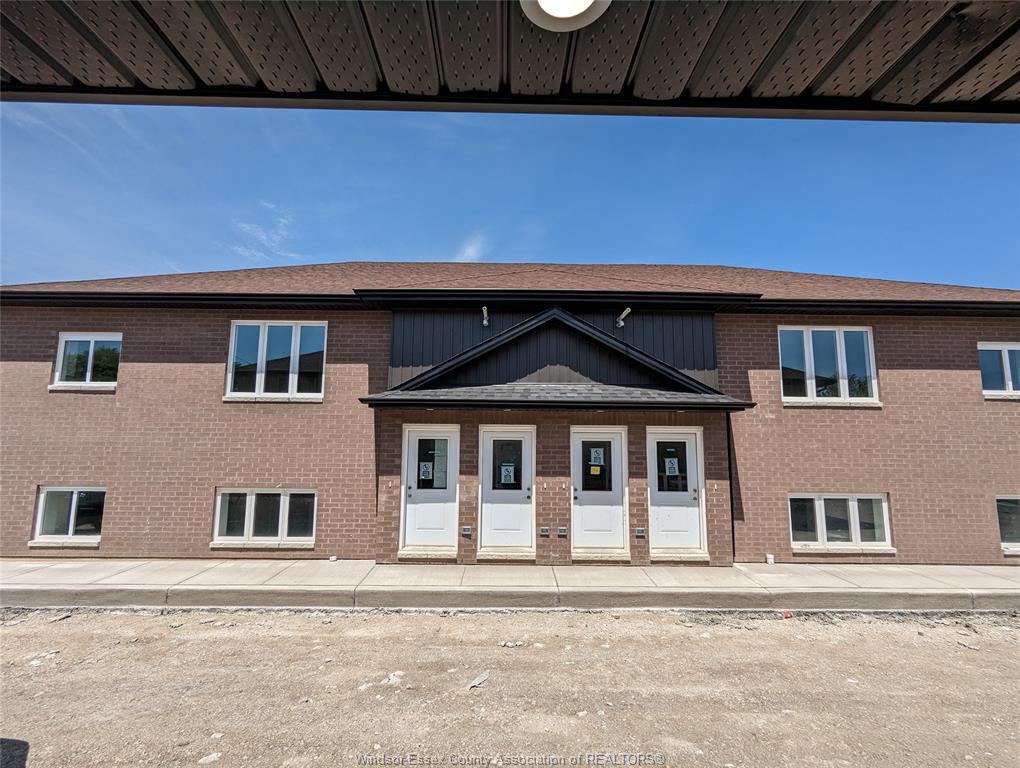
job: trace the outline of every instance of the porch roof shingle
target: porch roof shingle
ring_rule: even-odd
[[[389,390],[361,398],[362,402],[378,407],[492,407],[589,408],[596,407],[615,408],[699,410],[744,410],[755,405],[726,395],[683,392],[592,383],[566,383],[560,384],[517,382],[482,386],[413,390]]]

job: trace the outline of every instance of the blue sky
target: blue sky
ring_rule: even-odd
[[[355,260],[438,260],[715,263],[876,277],[1020,288],[1020,126],[954,124],[506,115],[92,106],[3,103],[0,110],[0,278],[5,283]]]

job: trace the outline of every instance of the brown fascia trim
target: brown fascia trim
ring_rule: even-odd
[[[1020,301],[890,300],[808,300],[762,299],[759,294],[584,291],[472,290],[447,289],[419,290],[412,289],[394,290],[359,289],[353,294],[308,294],[125,292],[4,290],[0,287],[0,306],[40,306],[207,309],[223,308],[344,310],[465,307],[512,305],[547,308],[551,303],[569,307],[611,304],[635,305],[646,309],[707,311],[721,313],[905,315],[933,316],[1020,316]]]
[[[310,294],[193,293],[143,292],[33,291],[8,291],[0,290],[0,306],[58,306],[81,307],[208,309],[223,308],[308,309],[365,309],[364,302],[352,295]]]
[[[411,289],[355,289],[353,293],[365,300],[366,306],[393,309],[405,309],[447,307],[460,305],[474,307],[482,305],[495,306],[530,306],[545,309],[551,306],[601,305],[607,303],[636,305],[648,309],[698,309],[716,311],[723,307],[738,306],[758,300],[762,294],[751,293],[655,291],[562,290],[530,289]]]
[[[743,313],[798,314],[912,315],[945,316],[1020,316],[1020,301],[896,300],[788,300],[762,299],[750,305],[732,310]]]
[[[714,411],[740,411],[757,407],[755,402],[712,403],[698,405],[640,401],[607,401],[593,400],[579,401],[575,399],[565,400],[531,401],[509,400],[440,400],[424,398],[399,400],[382,397],[359,397],[360,401],[374,408],[406,408],[439,410],[450,409],[501,409],[528,410],[540,409],[573,410],[581,409],[622,410]]]
[[[339,92],[283,93],[238,86],[204,87],[186,91],[169,91],[142,87],[112,88],[26,84],[14,81],[4,83],[0,89],[0,101],[100,104],[378,110],[406,111],[706,117],[769,118],[1007,123],[1020,123],[1020,113],[1015,102],[987,100],[902,106],[855,98],[836,97],[750,98],[682,98],[667,102],[651,102],[631,97],[579,95],[540,97],[471,94],[467,96],[448,94],[432,98],[391,94],[347,94]]]

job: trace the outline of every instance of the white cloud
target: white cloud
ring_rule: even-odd
[[[4,103],[0,111],[0,115],[12,125],[31,131],[47,131],[76,150],[107,178],[112,178],[109,168],[87,144],[93,144],[93,138],[69,112],[51,109],[59,105],[42,104],[26,104]]]
[[[248,246],[235,244],[229,247],[236,254],[252,261],[261,262],[268,261],[269,257],[263,252],[257,249]]]
[[[467,238],[462,244],[454,257],[454,261],[459,262],[476,262],[481,261],[488,251],[488,244],[484,235],[480,233],[476,233]]]
[[[230,246],[231,250],[242,257],[255,261],[268,261],[275,257],[282,257],[299,261],[305,257],[290,249],[289,244],[295,239],[292,229],[293,219],[289,214],[283,211],[275,204],[260,200],[258,205],[274,214],[269,220],[261,222],[247,222],[235,221],[234,225],[248,241]]]

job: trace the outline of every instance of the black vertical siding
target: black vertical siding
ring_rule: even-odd
[[[535,311],[491,309],[489,316],[489,326],[482,326],[481,308],[476,311],[458,310],[400,310],[394,312],[389,383],[392,387],[509,328],[534,315]],[[617,312],[584,312],[576,314],[579,318],[667,364],[713,386],[717,383],[713,316],[708,313],[634,310],[626,319],[623,328],[616,327]],[[600,354],[594,361],[588,359],[593,352],[589,346],[577,343],[574,337],[563,334],[545,334],[545,347],[532,343],[521,344],[519,354],[530,356],[520,360],[516,370],[536,370],[552,355],[569,369],[592,371],[593,364],[604,378],[613,374],[612,364]]]

